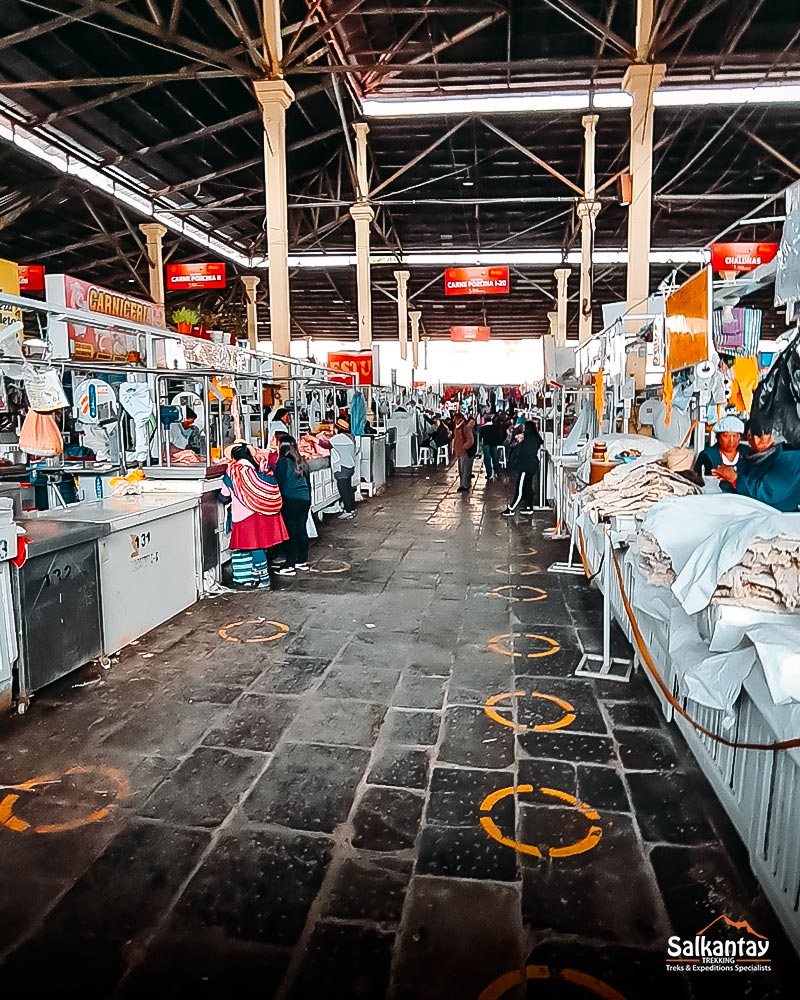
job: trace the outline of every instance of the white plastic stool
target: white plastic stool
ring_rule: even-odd
[[[507,464],[506,453],[506,449],[504,445],[497,446],[498,456],[498,462],[500,467],[505,469]]]
[[[450,460],[449,445],[439,446],[437,453],[437,459],[436,464],[445,463],[443,464],[448,465]]]
[[[431,448],[427,446],[422,446],[419,450],[418,466],[434,464],[433,452]]]

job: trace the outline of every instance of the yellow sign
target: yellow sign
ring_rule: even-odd
[[[709,340],[711,296],[711,270],[706,267],[669,295],[665,301],[666,350],[667,354],[666,371],[673,372],[707,360],[709,356]]]
[[[531,697],[549,701],[562,709],[563,715],[554,722],[537,724],[530,727],[524,724],[516,723],[501,716],[494,706],[504,699],[514,697],[523,697],[526,691],[515,691],[513,692],[505,692],[491,696],[485,703],[485,714],[491,719],[501,725],[519,731],[531,731],[535,732],[554,731],[570,726],[575,720],[576,716],[574,707],[566,701],[554,696],[535,691],[531,692]]]
[[[605,1000],[625,1000],[624,996],[606,983],[586,973],[570,968],[560,969],[552,968],[546,965],[529,965],[523,970],[514,970],[499,977],[483,990],[477,1000],[500,1000],[509,990],[530,980],[560,979],[568,983],[572,983]]]
[[[113,806],[106,806],[81,814],[77,818],[60,823],[42,824],[31,827],[30,823],[16,815],[13,810],[21,795],[16,794],[8,794],[0,802],[0,826],[14,832],[25,832],[31,829],[37,834],[50,834],[70,831],[104,820],[109,814]],[[112,794],[115,801],[127,797],[129,790],[127,778],[120,770],[108,767],[85,767],[78,765],[66,771],[65,776],[97,774],[102,779],[103,794]],[[42,786],[61,783],[62,778],[57,774],[42,774],[12,787],[14,791],[29,792]]]
[[[259,643],[271,642],[283,637],[289,630],[289,626],[279,622],[261,619],[244,620],[231,623],[219,629],[218,633],[223,640],[230,642]],[[230,631],[244,626],[253,626],[256,625],[268,625],[272,626],[277,630],[274,634],[266,636],[258,636],[242,639],[237,636],[228,634]]]
[[[4,259],[0,259],[0,293],[10,294],[20,296],[19,274],[18,264]],[[22,313],[20,309],[0,302],[0,324],[7,325],[13,322],[22,320]]]
[[[585,853],[594,848],[602,837],[602,831],[599,826],[591,825],[586,836],[571,844],[560,847],[547,847],[547,854],[551,859],[568,857]],[[503,835],[499,828],[489,815],[480,817],[480,824],[490,838],[521,853],[542,859],[544,855],[538,846],[524,843]],[[599,820],[599,814],[591,807],[581,802],[571,794],[555,789],[539,787],[541,794],[554,798],[573,806],[588,820]],[[500,789],[486,796],[480,807],[481,812],[489,813],[498,802],[510,795],[534,793],[535,789],[533,785],[521,785]]]

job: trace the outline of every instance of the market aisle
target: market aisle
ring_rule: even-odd
[[[706,998],[723,986],[717,973],[688,978],[664,971],[667,936],[690,937],[723,913],[771,938],[775,971],[724,982],[728,996],[788,997],[800,971],[749,873],[730,824],[639,675],[628,686],[573,678],[581,647],[599,647],[599,601],[583,580],[544,572],[565,547],[544,540],[529,519],[504,520],[505,487],[479,479],[472,497],[458,496],[453,471],[398,476],[385,496],[364,504],[356,521],[329,524],[313,553],[317,572],[282,583],[280,593],[225,597],[196,606],[126,651],[110,672],[90,668],[35,701],[28,717],[3,721],[0,738],[0,850],[5,864],[0,889],[1,984],[34,994],[78,975],[83,996],[230,995],[257,987],[259,996],[428,999],[521,997],[513,971],[545,966],[550,978],[532,980],[529,996],[544,997]]]

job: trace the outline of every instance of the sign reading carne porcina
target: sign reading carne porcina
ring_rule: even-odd
[[[509,268],[505,266],[493,266],[491,267],[454,267],[445,269],[444,282],[444,291],[446,296],[467,295],[487,295],[508,294],[510,289],[509,282]]]

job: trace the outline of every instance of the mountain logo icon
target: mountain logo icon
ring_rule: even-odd
[[[766,936],[762,935],[755,931],[747,920],[735,921],[726,915],[720,915],[706,927],[696,933],[695,937],[700,937],[705,935],[712,928],[721,923],[729,928],[737,930],[742,930],[764,941],[768,940]]]

